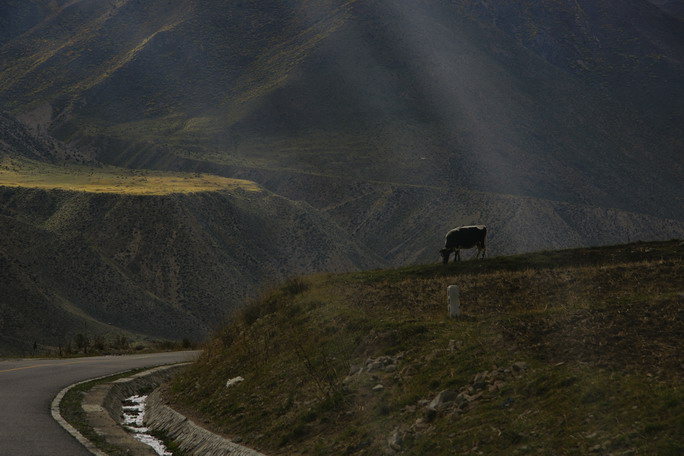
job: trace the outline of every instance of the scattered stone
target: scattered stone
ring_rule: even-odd
[[[227,380],[226,387],[231,387],[239,383],[244,381],[244,378],[240,376]]]
[[[512,370],[515,372],[524,372],[526,369],[527,371],[527,364],[524,362],[517,362],[512,365]]]
[[[488,387],[488,391],[491,392],[495,392],[503,389],[506,383],[504,381],[496,380],[495,382]]]
[[[475,394],[470,396],[466,396],[466,399],[471,403],[476,401],[482,397],[483,393],[484,392],[479,392]]]
[[[437,411],[441,410],[445,408],[447,403],[452,402],[456,399],[458,395],[455,391],[446,389],[440,392],[429,404],[426,408]]]
[[[425,420],[424,418],[418,418],[415,422],[411,427],[411,431],[416,431],[425,429],[429,427],[429,425]]]
[[[471,401],[469,400],[470,396],[466,393],[462,392],[463,393],[459,393],[455,401],[456,405],[458,408],[462,408],[468,405]]]
[[[389,365],[384,367],[383,371],[390,373],[395,372],[397,369],[397,365],[395,364],[391,364]]]
[[[413,366],[406,366],[400,373],[400,375],[403,377],[407,377],[415,375],[417,373],[417,369]]]
[[[405,435],[405,433],[401,431],[402,430],[398,427],[394,429],[394,430],[387,440],[389,448],[395,451],[401,451],[403,442]]]
[[[473,388],[477,391],[486,389],[488,385],[487,383],[483,381],[479,381],[479,382],[473,384]]]
[[[377,384],[371,389],[374,391],[382,391],[384,388],[385,387],[381,384]]]
[[[355,365],[351,365],[349,371],[348,376],[352,376],[359,373],[363,372],[363,367],[361,366]]]
[[[374,362],[372,363],[367,365],[366,370],[368,372],[372,372],[378,370],[379,370],[383,367],[382,363],[378,362]]]

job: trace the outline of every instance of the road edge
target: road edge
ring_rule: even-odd
[[[100,380],[129,372],[136,369],[130,369],[117,373],[98,377],[78,382],[70,385],[64,388],[56,395],[51,404],[51,414],[54,420],[89,451],[96,456],[109,456],[84,436],[74,427],[63,418],[60,411],[60,405],[62,400],[68,391],[77,386],[86,383]]]
[[[114,384],[120,384],[119,381],[124,380],[132,380],[135,378],[142,378],[153,375],[158,372],[189,364],[188,362],[175,363],[145,368],[142,371],[138,368],[128,369],[114,373],[88,379],[74,383],[64,388],[56,395],[51,404],[51,414],[54,420],[71,435],[94,456],[109,456],[106,452],[99,448],[96,444],[86,437],[63,417],[60,410],[61,403],[65,395],[72,389],[82,384],[104,380],[111,378],[120,377],[119,380],[113,380],[106,389],[109,391]],[[80,404],[82,406],[88,395],[87,393]],[[104,402],[98,409],[104,410]],[[93,414],[93,412],[86,411],[87,416]],[[92,387],[97,388],[98,384]],[[139,443],[133,439],[134,443]],[[107,385],[108,381],[103,383]]]

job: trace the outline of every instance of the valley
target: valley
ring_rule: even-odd
[[[269,454],[425,455],[478,454],[682,454],[684,446],[681,346],[684,240],[684,9],[683,0],[424,0],[8,0],[0,2],[0,357],[75,357],[200,347],[200,359],[163,388],[164,400],[209,428]],[[438,253],[450,228],[473,224],[487,225],[487,258],[442,265]],[[446,288],[458,284],[463,314],[457,319],[446,315]]]

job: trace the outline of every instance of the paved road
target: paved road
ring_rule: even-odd
[[[176,352],[170,353],[67,359],[50,359],[8,360],[0,361],[0,456],[87,456],[91,454],[52,419],[50,412],[50,406],[53,399],[61,389],[76,382],[140,367],[148,367],[195,359],[199,352]]]

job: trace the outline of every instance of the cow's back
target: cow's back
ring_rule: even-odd
[[[459,248],[468,249],[476,246],[479,242],[483,247],[486,235],[486,226],[482,225],[474,225],[472,226],[462,226],[449,231],[446,236],[445,248],[452,249],[452,248],[459,249]]]

